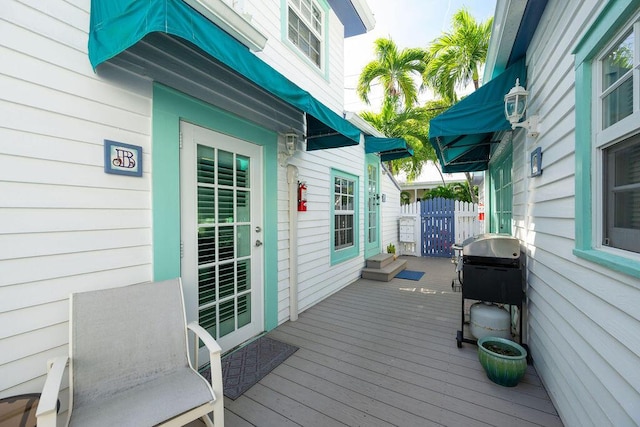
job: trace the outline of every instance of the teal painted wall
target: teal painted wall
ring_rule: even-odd
[[[265,129],[225,111],[159,84],[155,84],[153,90],[152,151],[153,266],[154,280],[162,280],[180,276],[180,172],[179,127],[182,120],[256,144],[263,147],[263,164],[264,284],[264,321],[266,331],[276,327],[278,306],[277,291],[277,186],[267,184],[267,177],[277,177],[277,133]]]

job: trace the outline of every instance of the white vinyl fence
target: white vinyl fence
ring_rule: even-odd
[[[460,244],[470,237],[476,236],[484,232],[484,221],[479,220],[478,204],[466,202],[455,201],[454,208],[454,223],[455,243]],[[426,243],[421,241],[423,239],[420,228],[422,223],[420,202],[410,204],[401,206],[400,218],[401,224],[414,224],[414,228],[413,232],[414,238],[413,242],[405,241],[409,239],[400,239],[399,252],[402,255],[406,255],[421,256],[421,249]],[[414,221],[406,221],[410,218],[414,218]]]

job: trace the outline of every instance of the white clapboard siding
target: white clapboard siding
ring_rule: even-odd
[[[288,41],[282,31],[281,25],[283,9],[281,0],[246,0],[244,9],[253,16],[252,22],[269,37],[265,49],[255,54],[290,80],[313,95],[317,99],[336,112],[341,115],[343,110],[344,96],[343,90],[344,74],[344,27],[333,11],[329,10],[329,16],[328,37],[329,49],[324,49],[324,38],[322,47],[324,66],[329,68],[327,77],[324,69],[320,70]],[[324,56],[328,52],[329,58]]]
[[[572,49],[605,3],[599,0],[584,1],[549,2],[527,54],[528,70],[528,89],[532,95],[529,110],[538,113],[543,124],[541,135],[536,139],[526,138],[523,131],[513,140],[513,233],[527,244],[527,339],[537,371],[545,385],[565,425],[634,425],[640,422],[638,407],[640,400],[640,317],[638,310],[640,291],[638,280],[575,257],[575,144],[589,141],[575,141],[575,67]],[[543,149],[542,176],[529,178],[530,152],[538,146]]]
[[[41,390],[48,358],[66,353],[68,337],[68,296],[71,292],[120,286],[151,280],[152,261],[150,171],[151,84],[148,80],[124,74],[119,76],[106,66],[104,70],[109,79],[95,75],[89,63],[86,49],[90,0],[64,1],[11,0],[3,2],[0,20],[3,35],[0,42],[0,130],[0,237],[0,397]],[[140,178],[104,174],[104,138],[143,146],[144,175]]]
[[[298,167],[298,180],[307,182],[307,200],[308,212],[296,212],[298,221],[297,240],[298,264],[299,311],[303,311],[359,278],[364,264],[363,252],[364,246],[364,154],[361,145],[323,151],[307,152],[298,152],[290,159],[290,163]],[[331,266],[330,245],[330,237],[331,222],[330,213],[332,184],[330,180],[332,168],[357,176],[359,181],[359,256],[336,265]],[[288,195],[285,168],[279,168],[278,180],[279,186],[278,196],[279,224],[279,271],[278,322],[282,323],[289,318],[289,270]],[[387,193],[387,202],[383,204],[382,234],[387,234],[385,216],[394,218],[391,233],[397,235],[397,217],[399,210],[399,190],[395,186],[384,183],[385,177],[383,177],[383,192]]]

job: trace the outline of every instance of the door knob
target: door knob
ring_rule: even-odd
[[[258,233],[260,233],[262,230],[260,226],[256,226],[255,231]]]
[[[263,243],[259,240],[256,240],[255,245],[257,247],[262,246]]]

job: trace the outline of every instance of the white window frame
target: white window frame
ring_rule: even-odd
[[[314,0],[287,0],[286,23],[287,21],[286,32],[286,38],[308,61],[320,70],[324,70],[325,63],[324,44],[324,36],[325,22],[327,18],[324,10],[318,2]],[[289,29],[290,24],[289,16],[290,10],[294,13],[301,23],[319,42],[318,56],[319,64],[314,60],[311,55],[300,47],[298,43],[290,38]],[[309,17],[305,17],[302,9],[304,5],[309,6]],[[314,20],[314,9],[319,15],[319,19]],[[313,24],[316,22],[317,26]]]
[[[592,123],[593,129],[592,158],[592,171],[594,171],[592,182],[594,197],[592,201],[593,207],[592,233],[595,239],[592,243],[594,248],[613,254],[635,259],[640,261],[640,253],[633,252],[609,246],[603,244],[605,232],[605,209],[604,202],[606,189],[604,185],[605,181],[604,170],[605,150],[615,145],[626,141],[635,135],[640,134],[640,11],[610,39],[611,40],[594,59],[593,94],[592,98],[594,118]],[[630,115],[603,129],[604,97],[617,87],[625,79],[621,78],[616,83],[606,89],[603,88],[603,61],[611,51],[622,42],[632,28],[634,36],[634,62],[632,70],[633,94],[633,111]]]
[[[357,180],[342,176],[335,176],[333,181],[334,189],[333,195],[334,201],[334,213],[333,217],[334,225],[334,247],[336,251],[347,249],[354,247],[356,242],[356,229],[357,231],[356,223],[357,219],[356,214],[356,190]],[[343,216],[347,217],[351,216],[351,243],[338,246],[338,243],[335,238],[335,233],[342,229],[335,228],[336,221],[338,216]],[[335,188],[338,180],[352,186],[352,190],[351,194],[348,193],[336,192]],[[351,205],[352,209],[344,209],[340,201],[344,197],[351,198]]]

